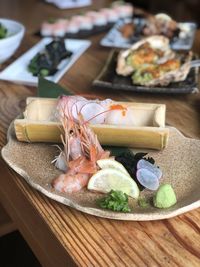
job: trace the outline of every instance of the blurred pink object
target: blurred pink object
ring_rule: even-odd
[[[59,19],[52,22],[45,22],[42,24],[41,31],[42,36],[56,36],[63,37],[65,34],[69,23],[67,19]]]
[[[105,26],[107,23],[107,16],[103,13],[98,12],[94,11],[90,11],[88,12],[84,15],[90,18],[91,18],[92,22],[94,26]]]
[[[113,11],[114,10],[119,14],[120,18],[131,17],[133,16],[134,11],[134,7],[130,4],[125,4],[121,5],[117,5],[113,7]]]
[[[113,9],[109,8],[101,8],[99,12],[105,15],[107,19],[107,21],[111,23],[115,23],[119,18],[120,17],[117,11]]]
[[[65,35],[68,24],[68,20],[66,19],[58,19],[55,24],[53,32],[53,36],[57,36],[62,37]]]
[[[47,22],[43,22],[41,28],[41,32],[42,36],[52,36],[54,29],[54,23]]]
[[[78,15],[77,16],[73,16],[71,20],[71,23],[74,24],[76,23],[79,27],[79,30],[91,30],[93,27],[92,19],[90,17]]]
[[[69,22],[67,29],[67,30],[66,32],[71,34],[75,34],[75,33],[79,32],[80,28],[80,22],[77,20],[71,19]]]

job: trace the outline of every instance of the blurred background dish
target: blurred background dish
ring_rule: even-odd
[[[43,39],[22,55],[3,70],[0,74],[0,79],[14,82],[15,83],[24,84],[34,86],[38,85],[38,77],[32,74],[38,69],[39,73],[42,65],[43,71],[47,72],[49,66],[46,61],[41,58],[39,66],[38,65],[38,61],[37,57],[44,52],[45,46],[49,45],[54,40],[51,38],[43,38]],[[71,51],[72,55],[60,61],[60,62],[56,67],[55,73],[48,73],[47,79],[56,82],[58,82],[60,79],[66,72],[74,63],[85,51],[91,44],[91,41],[87,40],[71,39],[64,39],[65,46],[68,51]],[[35,62],[31,62],[36,55]],[[61,54],[60,50],[58,54]],[[58,44],[54,42],[56,45]],[[45,76],[47,75],[42,75]]]
[[[189,73],[185,80],[180,82],[173,82],[166,86],[154,86],[150,87],[139,85],[133,84],[131,80],[130,76],[126,77],[121,76],[116,73],[116,68],[117,60],[119,52],[118,50],[111,51],[106,63],[103,68],[99,74],[93,82],[93,87],[97,89],[104,89],[120,90],[144,93],[148,93],[171,94],[186,94],[198,92],[198,68],[192,68]]]
[[[86,6],[91,5],[92,1],[90,0],[74,0],[76,1],[72,0],[44,0],[48,3],[54,4],[57,7],[61,9],[76,8],[82,7]]]
[[[199,25],[200,21],[199,12],[198,13],[200,6],[200,1],[198,0],[170,0],[166,1],[154,0],[131,0],[132,4],[143,9],[148,10],[148,12],[153,13],[163,12],[174,18],[177,21],[191,21],[196,23]]]
[[[132,18],[134,12],[134,8],[131,4],[125,3],[118,3],[114,2],[113,4],[105,8],[94,10],[88,10],[85,12],[80,14],[78,13],[70,17],[50,18],[48,20],[44,20],[40,27],[40,31],[39,35],[43,37],[55,37],[78,38],[83,38],[88,37],[95,34],[109,30],[118,20],[128,18]]]
[[[146,37],[151,36],[158,35],[160,34],[169,38],[170,42],[171,48],[175,50],[190,50],[192,47],[194,41],[197,25],[196,23],[190,22],[177,23],[172,19],[163,23],[161,19],[156,19],[156,16],[149,15],[148,17],[144,18],[140,18],[136,17],[132,18],[128,18],[121,20],[119,20],[103,38],[100,45],[108,47],[129,48],[132,44]],[[166,14],[157,14],[161,15],[168,16]]]
[[[23,36],[24,36],[25,28],[22,24],[16,21],[8,19],[0,19],[0,23],[3,28],[3,38],[0,38],[0,63],[3,63],[13,55],[19,46],[22,40]]]

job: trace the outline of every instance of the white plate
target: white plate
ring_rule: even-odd
[[[51,38],[44,38],[34,46],[5,69],[0,73],[0,79],[10,81],[16,83],[29,85],[36,86],[38,83],[38,77],[33,76],[28,70],[27,67],[30,61],[36,54],[44,49],[46,45],[50,43],[53,39]],[[85,51],[91,44],[91,42],[87,40],[65,39],[65,44],[67,49],[73,53],[71,57],[62,60],[58,66],[58,70],[55,74],[51,76],[47,76],[46,79],[54,82],[58,82],[59,80],[64,74],[72,65]]]
[[[124,48],[128,48],[134,43],[138,41],[143,37],[139,36],[134,36],[131,38],[124,38],[121,33],[120,29],[124,24],[133,22],[137,26],[138,30],[144,25],[145,21],[144,19],[139,19],[137,18],[133,20],[129,18],[126,19],[118,21],[108,33],[104,37],[101,41],[100,43],[102,46],[111,47]],[[197,26],[195,23],[189,22],[185,22],[183,23],[179,23],[180,30],[179,37],[176,37],[171,40],[171,48],[175,50],[190,50],[193,44],[193,43],[195,36]]]

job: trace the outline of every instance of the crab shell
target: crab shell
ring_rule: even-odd
[[[157,79],[154,79],[148,82],[141,84],[140,82],[140,85],[152,87],[153,86],[166,86],[170,84],[172,82],[177,82],[184,81],[186,78],[190,70],[191,66],[190,62],[191,62],[192,57],[192,53],[191,50],[185,58],[184,57],[184,62],[178,70],[174,70],[166,73]]]
[[[119,53],[117,61],[117,66],[116,70],[117,74],[124,76],[126,76],[131,75],[134,70],[134,68],[126,63],[126,59],[132,51],[136,50],[143,44],[147,42],[151,45],[152,48],[159,49],[163,51],[164,51],[164,55],[161,59],[160,58],[158,63],[163,63],[170,59],[174,58],[175,57],[175,53],[170,49],[169,43],[169,39],[163,36],[157,35],[158,36],[153,36],[145,38],[142,40],[136,43],[129,49],[123,51]]]

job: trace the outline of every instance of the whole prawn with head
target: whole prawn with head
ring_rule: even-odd
[[[76,99],[69,97],[71,98],[64,99],[60,98],[60,103],[58,103],[58,111],[63,128],[64,132],[61,136],[62,142],[64,146],[64,150],[60,154],[54,161],[56,166],[66,172],[53,179],[52,185],[55,189],[61,192],[65,192],[69,193],[76,192],[80,190],[88,184],[89,179],[97,170],[97,166],[96,162],[100,159],[107,158],[110,156],[110,152],[103,149],[100,144],[95,134],[89,126],[89,122],[84,120],[81,111],[81,109],[79,110],[80,98]],[[73,114],[76,110],[76,115],[74,119],[74,114]]]
[[[61,192],[67,192],[69,193],[78,191],[88,184],[89,179],[98,169],[96,162],[100,159],[109,158],[111,152],[103,150],[93,130],[89,127],[89,123],[94,124],[103,124],[101,123],[120,125],[129,125],[133,124],[133,119],[132,112],[129,108],[115,102],[110,99],[102,100],[104,101],[94,100],[88,100],[80,96],[61,96],[58,102],[57,108],[58,112],[58,116],[62,123],[64,132],[61,136],[62,142],[64,146],[64,150],[60,154],[54,161],[56,166],[66,172],[55,179],[52,184],[55,189]]]

